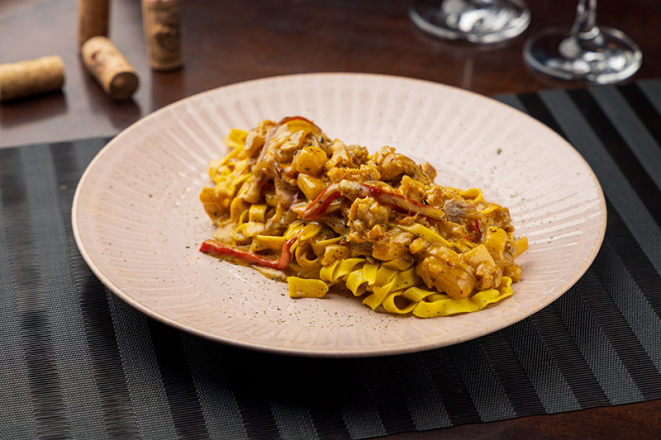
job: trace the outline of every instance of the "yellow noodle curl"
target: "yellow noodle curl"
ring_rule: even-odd
[[[204,188],[199,195],[202,205],[217,229],[211,242],[205,242],[200,250],[254,265],[271,277],[288,280],[290,298],[322,298],[335,289],[346,289],[372,309],[394,314],[426,318],[474,312],[513,295],[511,284],[520,280],[522,269],[514,260],[529,248],[526,237],[515,239],[507,208],[486,201],[480,188],[462,190],[433,184],[435,170],[428,164],[418,164],[387,146],[370,155],[365,148],[332,140],[310,121],[301,117],[290,117],[277,122],[263,121],[250,131],[232,129],[225,141],[230,150],[226,156],[209,162],[208,174],[215,186]]]

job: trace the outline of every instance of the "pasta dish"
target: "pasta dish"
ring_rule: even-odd
[[[288,283],[290,298],[321,298],[331,291],[346,292],[374,310],[426,318],[476,311],[513,295],[511,284],[521,280],[521,267],[514,260],[529,248],[526,237],[515,239],[508,209],[485,200],[480,189],[461,190],[433,184],[437,172],[427,163],[417,163],[387,145],[371,155],[365,147],[333,140],[308,119],[296,115],[277,122],[265,120],[248,132],[236,128],[231,131],[226,142],[231,149],[229,155],[210,162],[209,175],[216,185],[202,189],[199,200],[218,230],[199,247],[202,252],[239,264],[250,265],[265,275]]]

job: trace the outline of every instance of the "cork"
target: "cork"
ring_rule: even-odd
[[[0,101],[6,101],[59,90],[64,85],[64,64],[62,58],[58,56],[50,56],[32,60],[28,60],[0,65]]]
[[[79,0],[78,17],[78,47],[80,51],[84,43],[91,38],[97,36],[108,36],[110,0]]]
[[[182,66],[183,60],[180,38],[180,18],[178,0],[142,0],[143,24],[151,66],[153,70],[162,71],[173,70]]]
[[[86,68],[102,87],[104,91],[111,99],[119,101],[129,99],[138,87],[139,81],[136,72],[121,52],[107,37],[98,36],[90,39],[83,45],[81,53],[83,62]]]

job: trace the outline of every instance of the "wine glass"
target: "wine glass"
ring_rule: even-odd
[[[417,27],[426,32],[440,38],[454,40],[463,40],[473,43],[496,43],[517,36],[525,30],[530,22],[530,12],[526,4],[521,0],[443,0],[437,1],[417,0],[410,6],[409,15],[411,19]]]
[[[548,28],[533,36],[525,43],[523,51],[524,60],[532,69],[560,79],[600,84],[609,84],[628,78],[636,72],[642,63],[642,54],[639,46],[619,30],[596,25],[596,12],[597,0],[579,0],[575,22],[570,32],[557,27]]]

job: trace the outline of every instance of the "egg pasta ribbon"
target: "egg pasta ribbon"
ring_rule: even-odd
[[[331,292],[342,290],[355,297],[372,310],[428,318],[475,312],[513,295],[511,284],[520,280],[522,269],[514,260],[528,249],[527,238],[515,238],[508,208],[486,201],[480,188],[461,190],[432,183],[437,174],[432,165],[416,163],[387,145],[371,155],[364,147],[330,139],[315,123],[297,115],[277,122],[265,120],[249,131],[233,129],[226,138],[229,154],[210,162],[208,172],[214,186],[203,188],[200,194],[201,205],[217,229],[212,238],[202,244],[200,251],[235,263],[253,266],[268,276],[288,281],[290,298],[322,298]]]

